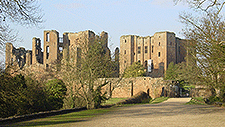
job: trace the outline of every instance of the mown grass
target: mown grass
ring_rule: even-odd
[[[206,105],[206,104],[203,98],[201,97],[193,97],[190,101],[185,104],[192,105]]]
[[[115,108],[106,108],[104,109],[98,109],[88,110],[77,112],[70,113],[66,114],[60,115],[49,117],[44,118],[36,119],[33,120],[20,122],[8,125],[9,126],[23,126],[27,127],[32,126],[66,126],[75,122],[77,122],[86,121],[88,117],[89,118],[95,117],[97,116],[113,110]]]
[[[158,97],[160,98],[156,98],[150,101],[150,104],[155,104],[163,102],[167,100],[168,99],[170,98],[168,97]]]
[[[126,98],[111,98],[104,103],[102,104],[104,105],[115,104],[122,100],[128,99]]]

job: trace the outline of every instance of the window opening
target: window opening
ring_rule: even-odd
[[[138,54],[142,53],[141,52],[141,47],[139,45],[138,50]]]
[[[154,46],[152,46],[152,52],[153,54],[153,50]]]
[[[49,42],[49,33],[47,33],[46,36],[46,41]]]
[[[144,65],[145,68],[147,68],[147,60],[145,60]]]
[[[49,57],[49,46],[47,46],[46,49],[46,59],[50,58]]]
[[[158,57],[160,57],[160,52],[158,52]]]
[[[145,53],[148,53],[148,49],[147,51],[148,46],[145,46]]]

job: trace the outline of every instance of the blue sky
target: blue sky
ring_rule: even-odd
[[[175,6],[174,5],[173,0],[109,0],[111,1],[105,0],[39,0],[39,2],[43,11],[44,15],[43,19],[45,20],[41,28],[31,28],[23,27],[16,25],[12,26],[12,28],[17,29],[19,33],[19,35],[23,40],[22,42],[14,44],[17,47],[21,46],[31,50],[32,46],[32,37],[39,37],[43,40],[43,30],[57,30],[60,34],[61,37],[64,32],[77,32],[87,30],[91,30],[98,34],[104,31],[108,32],[109,36],[109,44],[111,51],[115,49],[115,47],[119,47],[119,40],[120,36],[124,35],[135,34],[133,35],[147,36],[152,35],[156,32],[163,31],[168,31],[175,32],[178,37],[183,38],[181,33],[183,26],[179,21],[179,13],[185,10],[188,10],[187,6],[186,6],[181,3]]]

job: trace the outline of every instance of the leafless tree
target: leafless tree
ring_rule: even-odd
[[[38,4],[37,0],[0,0],[0,50],[2,55],[2,53],[4,48],[4,44],[7,42],[15,42],[17,38],[17,33],[13,30],[10,28],[9,23],[15,23],[24,26],[37,26],[44,21],[42,20],[43,15],[41,12],[40,6]]]
[[[223,0],[173,0],[175,3],[176,4],[182,1],[188,3],[189,6],[194,9],[197,10],[203,11],[208,13],[209,12],[212,10],[214,10],[215,12],[215,9],[217,14],[219,14],[223,8],[225,4],[225,1]]]

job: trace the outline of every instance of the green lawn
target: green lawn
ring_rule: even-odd
[[[160,103],[167,100],[169,97],[158,97],[160,98],[156,98],[150,101],[150,104],[155,104]]]
[[[65,126],[69,125],[69,123],[79,122],[87,120],[87,118],[96,117],[94,116],[100,115],[107,112],[111,111],[115,108],[106,108],[104,109],[98,109],[88,110],[77,112],[70,113],[66,114],[60,115],[49,117],[44,118],[36,119],[33,120],[20,122],[9,125],[7,126],[23,126],[27,127],[32,126]]]
[[[9,126],[23,126],[27,127],[34,126],[67,126],[71,124],[69,123],[79,122],[88,120],[88,118],[96,117],[97,116],[106,113],[110,111],[112,111],[116,109],[116,107],[112,107],[110,108],[96,109],[90,110],[86,110],[78,112],[76,112],[60,115],[53,116],[44,118],[36,119],[33,120],[20,122],[8,125]],[[109,104],[115,104],[120,101],[125,99],[127,98],[112,98],[108,100],[104,103],[104,105]],[[154,104],[162,102],[168,99],[168,97],[159,97],[161,98],[157,98],[150,102],[152,104]],[[123,106],[127,106],[136,105],[134,104],[130,104],[126,105],[120,105]]]
[[[111,98],[104,103],[103,104],[103,105],[114,104],[115,104],[120,101],[123,100],[128,99],[126,98]]]

